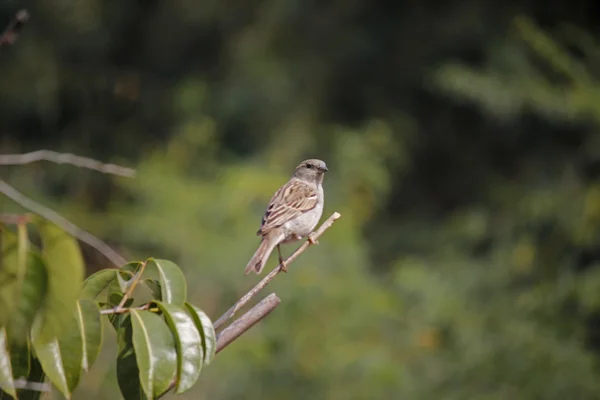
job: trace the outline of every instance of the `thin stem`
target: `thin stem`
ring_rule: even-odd
[[[68,233],[84,243],[86,243],[101,253],[117,267],[126,264],[125,259],[98,238],[78,227],[51,209],[29,198],[2,180],[0,180],[0,192],[24,208],[29,210],[34,213],[59,226]]]
[[[147,261],[144,261],[141,266],[138,272],[134,275],[132,279],[133,281],[126,292],[125,293],[121,301],[117,307],[115,309],[119,310],[123,309],[124,305],[129,298],[130,298],[134,291],[141,277],[142,276],[147,264]]]
[[[51,386],[49,383],[39,382],[29,382],[22,378],[14,380],[14,386],[16,389],[20,389],[32,391],[45,392],[51,392]]]
[[[306,240],[300,247],[295,250],[293,254],[282,263],[281,263],[240,299],[214,323],[215,330],[220,327],[236,314],[235,313],[248,303],[252,297],[253,297],[273,280],[282,270],[282,264],[286,268],[300,255],[313,244],[310,240]],[[311,237],[313,241],[316,241],[326,230],[332,226],[335,221],[341,217],[340,213],[334,212],[319,228],[318,230],[313,233]]]
[[[148,303],[138,307],[134,307],[124,308],[122,307],[119,309],[116,307],[109,309],[100,310],[100,314],[102,315],[106,315],[121,314],[128,312],[131,310],[148,310],[150,307],[150,303]]]
[[[0,165],[22,165],[40,161],[49,161],[58,164],[67,164],[82,168],[86,168],[107,174],[111,174],[131,178],[136,176],[136,170],[114,164],[108,164],[89,158],[76,155],[69,153],[60,153],[48,150],[39,150],[22,154],[6,154],[0,155]]]

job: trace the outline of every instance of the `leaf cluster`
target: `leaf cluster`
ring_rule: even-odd
[[[84,263],[77,240],[58,227],[40,218],[27,216],[20,220],[15,231],[0,224],[0,398],[37,399],[48,386],[43,382],[48,381],[67,398],[71,397],[83,374],[89,371],[96,360],[102,346],[103,332],[102,317],[106,316],[118,335],[117,378],[123,398],[156,399],[171,390],[181,394],[191,388],[198,379],[203,367],[209,364],[215,354],[216,336],[211,320],[201,309],[187,302],[186,280],[178,266],[170,261],[151,258],[142,262],[132,262],[118,269],[100,270],[83,281]],[[35,246],[28,236],[33,233],[40,237],[41,246]]]

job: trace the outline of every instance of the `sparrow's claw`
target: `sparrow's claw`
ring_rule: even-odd
[[[308,235],[308,239],[309,243],[316,245],[320,244],[319,243],[317,239],[315,238],[314,237],[313,233],[312,233]]]
[[[282,272],[286,273],[288,272],[285,263],[281,262],[283,263],[280,263],[279,270]]]

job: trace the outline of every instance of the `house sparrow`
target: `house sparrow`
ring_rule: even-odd
[[[293,242],[301,239],[306,236],[312,243],[316,243],[310,235],[320,219],[322,215],[324,203],[324,193],[322,185],[324,174],[328,169],[324,161],[316,159],[310,159],[304,161],[297,166],[290,180],[277,191],[271,199],[262,220],[261,226],[256,235],[262,236],[262,240],[257,250],[245,268],[245,275],[253,270],[259,275],[274,248],[277,247],[282,271],[287,272],[281,255],[280,244]]]

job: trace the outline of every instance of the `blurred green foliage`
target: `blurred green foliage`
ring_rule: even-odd
[[[468,399],[594,399],[599,397],[600,325],[600,187],[598,46],[593,1],[576,7],[566,2],[504,4],[488,1],[449,2],[444,6],[411,2],[192,2],[188,0],[123,2],[31,1],[31,20],[16,45],[2,52],[0,82],[3,153],[49,148],[138,167],[136,180],[114,178],[65,166],[35,165],[2,169],[2,178],[118,247],[130,259],[152,256],[176,260],[185,270],[191,298],[215,319],[256,281],[241,272],[259,241],[254,235],[268,199],[302,158],[319,157],[327,161],[325,216],[337,210],[343,218],[270,287],[283,301],[275,312],[215,358],[194,389],[180,398],[255,399],[353,398]],[[75,398],[116,398],[112,355],[104,353],[74,394]],[[105,259],[86,250],[90,270],[107,266]],[[20,2],[4,1],[0,8],[6,22]],[[19,209],[2,198],[3,210]]]

